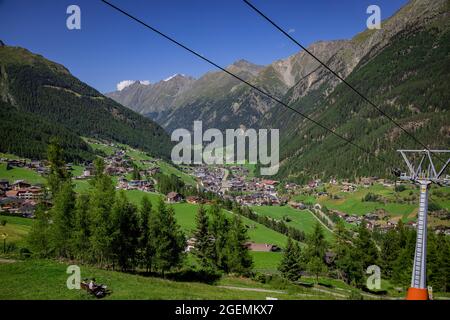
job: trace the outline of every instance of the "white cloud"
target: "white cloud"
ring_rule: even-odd
[[[295,33],[296,30],[294,28],[290,28],[288,31],[288,34]]]
[[[133,80],[124,80],[120,82],[117,85],[117,90],[120,91],[127,87],[131,85],[136,82]]]
[[[150,81],[148,80],[138,80],[140,81],[132,80],[124,80],[120,82],[119,82],[116,87],[117,87],[117,90],[120,91],[129,86],[137,82],[138,82],[143,85],[150,85]]]

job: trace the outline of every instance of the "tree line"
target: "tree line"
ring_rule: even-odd
[[[117,192],[110,176],[105,173],[105,162],[99,157],[94,162],[94,178],[90,181],[91,187],[89,191],[76,195],[70,174],[65,167],[63,150],[55,140],[48,146],[48,159],[51,167],[47,183],[52,199],[52,206],[48,208],[42,204],[36,209],[36,220],[29,234],[28,241],[34,255],[46,258],[60,258],[74,260],[103,267],[126,271],[143,270],[157,272],[163,275],[168,271],[182,266],[184,260],[187,238],[176,221],[174,209],[160,198],[156,206],[144,195],[139,207],[130,203],[123,191]],[[197,230],[194,235],[197,239],[195,252],[201,266],[213,270],[228,272],[244,273],[251,271],[252,261],[245,246],[247,239],[246,231],[237,215],[230,219],[226,218],[218,205],[214,205],[209,209],[210,221],[204,208],[200,207],[197,219]]]
[[[287,279],[293,281],[298,281],[303,274],[307,273],[315,276],[318,282],[320,274],[343,280],[350,285],[360,288],[365,288],[366,270],[371,265],[378,265],[382,273],[382,278],[387,279],[395,285],[405,288],[410,286],[416,238],[416,231],[406,227],[400,220],[396,228],[385,233],[378,233],[370,232],[366,227],[364,222],[360,224],[354,236],[340,221],[336,226],[336,240],[332,245],[325,240],[322,227],[317,223],[313,233],[306,240],[307,246],[302,250],[298,243],[289,238],[279,268],[280,273]],[[450,291],[450,241],[445,235],[428,232],[427,272],[427,282],[435,291],[446,292]]]

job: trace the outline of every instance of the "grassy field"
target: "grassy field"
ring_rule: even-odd
[[[179,170],[166,162],[162,161],[158,161],[158,164],[160,168],[162,173],[169,175],[173,174],[179,177],[185,184],[193,186],[196,186],[197,184],[196,180],[191,176]]]
[[[251,208],[256,212],[256,213],[273,218],[279,220],[284,220],[286,217],[290,219],[286,224],[302,231],[307,235],[311,234],[313,231],[315,226],[318,221],[314,216],[309,210],[298,210],[293,208],[289,206],[255,206]],[[328,241],[332,241],[334,237],[332,233],[328,229],[323,228],[325,236]]]
[[[107,284],[113,293],[104,299],[234,299],[264,299],[269,296],[281,299],[309,299],[304,296],[298,296],[294,293],[272,293],[229,289],[203,283],[174,281],[153,277],[148,277],[98,269],[86,266],[81,266],[81,278],[96,278],[97,282]],[[67,264],[60,262],[30,259],[13,263],[0,263],[0,300],[17,299],[53,299],[78,300],[95,299],[82,290],[68,290],[66,284],[68,275],[66,272]],[[227,278],[220,285],[233,285],[234,287],[272,289],[248,279],[232,278]],[[310,299],[330,299],[333,297],[310,292]],[[300,287],[297,292],[305,292]]]
[[[283,254],[280,252],[250,252],[253,259],[254,266],[254,270],[265,273],[276,273],[279,265],[282,259]]]
[[[6,241],[8,243],[14,243],[18,246],[23,246],[25,243],[25,238],[29,231],[34,220],[18,217],[6,216],[0,215],[0,221],[5,219],[6,223],[4,226],[0,225],[0,235],[4,233],[8,235]],[[0,240],[0,251],[4,250],[3,249],[3,240]]]
[[[117,148],[107,145],[99,143],[95,143],[91,142],[94,140],[85,138],[85,140],[95,152],[96,150],[101,151],[107,155],[113,155],[117,150]]]
[[[81,266],[81,277],[95,277],[98,282],[105,283],[113,290],[113,295],[106,299],[264,299],[268,296],[275,297],[279,299],[339,299],[346,298],[352,291],[360,292],[343,282],[335,279],[320,277],[319,284],[325,291],[320,291],[277,281],[264,284],[246,278],[230,276],[224,276],[214,285],[197,282],[191,278],[183,281],[176,281],[164,279],[157,277],[147,277],[111,271],[101,270],[91,266]],[[30,259],[26,260],[19,260],[14,263],[1,257],[9,257],[0,254],[0,300],[15,299],[93,299],[83,291],[69,290],[65,287],[67,265],[63,262]],[[0,227],[0,233],[7,232],[10,236],[8,240],[14,242],[19,246],[25,243],[25,238],[34,220],[18,217],[0,216],[0,219],[8,220],[6,226]],[[277,268],[282,258],[282,253],[270,252],[250,252],[253,258],[255,271],[272,274],[277,272]],[[405,293],[396,291],[395,287],[387,281],[382,280],[382,289],[387,290],[390,296],[402,298]],[[248,291],[222,288],[219,286],[230,286],[244,288],[271,290],[283,290],[283,293]],[[193,266],[197,264],[193,256],[188,254],[186,258],[185,266]],[[310,285],[316,282],[313,277],[302,277],[300,281]],[[445,294],[435,293],[436,297],[446,296]]]
[[[9,170],[6,169],[7,165],[5,164],[0,164],[0,179],[6,179],[10,181],[11,182],[13,182],[17,180],[25,180],[30,183],[33,184],[45,183],[45,179],[36,172],[30,169],[26,168],[22,168],[14,167]]]
[[[326,196],[317,197],[316,202],[329,208],[345,212],[351,214],[363,215],[367,213],[372,212],[378,209],[385,209],[391,216],[401,218],[406,221],[411,219],[416,215],[418,208],[418,204],[419,190],[413,186],[407,186],[405,191],[395,192],[393,187],[386,187],[380,184],[376,184],[369,187],[359,187],[355,192],[341,192],[338,186],[327,187],[327,191],[339,197],[339,199],[331,199]],[[431,192],[430,201],[436,202],[444,208],[450,211],[450,187],[439,187],[433,186]],[[367,202],[361,201],[369,192],[380,196],[387,203],[373,201]],[[397,199],[414,198],[413,203],[393,203]]]

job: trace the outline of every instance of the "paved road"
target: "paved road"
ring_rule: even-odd
[[[320,224],[321,224],[328,230],[333,233],[334,233],[334,230],[330,229],[327,225],[322,222],[321,219],[319,219],[313,211],[308,209],[308,211],[310,211],[312,215],[317,219],[315,220],[318,220]]]

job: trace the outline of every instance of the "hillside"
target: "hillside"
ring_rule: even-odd
[[[377,55],[369,54],[363,57],[346,79],[411,133],[431,148],[446,149],[450,142],[450,133],[448,125],[450,118],[447,102],[449,98],[449,47],[450,31],[448,21],[448,11],[442,12],[424,25],[417,25],[415,29],[400,30]],[[278,176],[296,178],[304,181],[312,176],[321,177],[337,176],[347,178],[370,175],[387,176],[392,167],[361,153],[360,151],[298,117],[291,117],[288,112],[280,112],[268,119],[274,127],[282,124],[285,129],[282,136],[281,149],[283,163]],[[363,146],[392,164],[402,164],[396,149],[403,148],[422,148],[410,138],[343,84],[339,84],[330,94],[325,93],[330,89],[325,85],[298,99],[292,98],[294,105],[315,119],[333,129],[359,145]],[[361,38],[357,37],[351,42],[359,42]],[[406,7],[398,13],[405,14]],[[294,89],[289,94],[293,95]]]
[[[170,139],[161,127],[150,120],[128,109],[108,98],[71,75],[65,67],[18,47],[0,46],[0,89],[1,111],[8,119],[7,123],[2,123],[0,151],[15,153],[22,156],[42,158],[44,152],[43,147],[48,141],[48,137],[56,135],[67,144],[68,149],[73,149],[72,160],[92,158],[92,151],[78,136],[84,136],[101,138],[127,144],[134,147],[138,147],[157,156],[167,157],[170,151]]]
[[[350,290],[329,290],[329,292],[321,292],[307,288],[296,287],[285,283],[280,289],[280,284],[276,285],[262,284],[253,280],[234,277],[225,277],[215,284],[211,284],[182,280],[178,281],[111,271],[107,271],[87,266],[81,266],[82,277],[94,277],[98,282],[107,284],[112,291],[111,295],[106,297],[107,300],[126,299],[145,300],[152,299],[175,299],[256,300],[264,300],[268,296],[284,300],[298,299],[303,300],[315,300],[343,298],[350,294]],[[96,298],[89,295],[83,290],[68,290],[66,286],[67,275],[66,271],[67,265],[63,263],[35,260],[0,263],[0,282],[7,284],[0,289],[0,300],[20,299],[40,300],[44,299],[57,300],[91,300]],[[334,292],[342,294],[335,297]]]
[[[42,159],[46,157],[47,145],[51,137],[58,137],[65,150],[67,150],[66,155],[68,160],[78,162],[85,160],[90,160],[94,158],[94,152],[79,136],[64,126],[51,122],[40,116],[32,113],[21,111],[7,103],[0,101],[0,117],[2,120],[0,123],[0,151],[15,154],[28,158],[35,159],[37,158]]]

